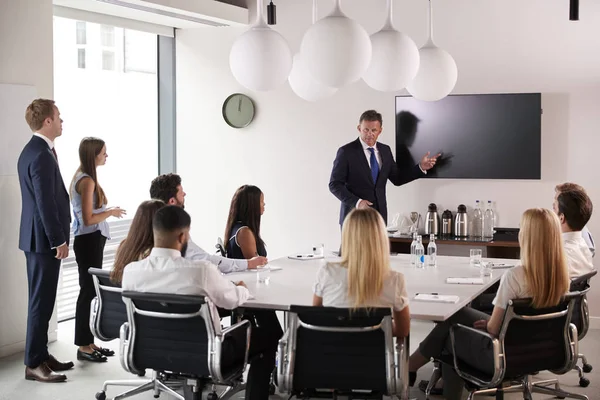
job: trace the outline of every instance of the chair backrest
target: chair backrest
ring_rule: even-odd
[[[342,390],[374,390],[383,393],[395,393],[395,384],[391,368],[394,364],[394,342],[392,334],[391,309],[387,308],[378,308],[367,310],[354,310],[343,308],[291,306],[288,321],[289,346],[288,359],[290,363],[291,381],[289,385],[295,391],[310,389],[326,388]]]
[[[95,337],[104,341],[109,341],[118,338],[121,325],[127,321],[127,315],[126,308],[121,295],[122,290],[120,285],[113,283],[110,279],[110,271],[97,268],[89,268],[88,273],[92,275],[96,293],[96,300],[93,302],[90,317],[90,328]]]
[[[550,308],[538,309],[532,307],[530,299],[511,300],[505,312],[503,323],[500,329],[499,339],[505,356],[506,368],[504,379],[532,373],[538,371],[549,370],[560,374],[570,370],[577,354],[577,334],[575,328],[571,323],[572,312],[577,299],[584,295],[579,292],[566,294],[559,305]]]
[[[216,247],[218,254],[219,252],[222,257],[227,257],[227,252],[225,248],[225,246],[222,239],[219,236],[217,239],[217,244],[214,246]]]
[[[570,291],[573,292],[583,292],[585,295],[577,299],[573,310],[572,323],[577,327],[578,337],[580,340],[585,337],[589,328],[589,312],[587,300],[587,292],[590,288],[590,280],[597,274],[597,269],[591,272],[571,280]]]
[[[200,377],[206,377],[211,375],[209,367],[213,351],[212,345],[215,336],[209,304],[203,296],[191,296],[124,291],[122,295],[128,312],[128,343],[124,351],[129,370],[141,371],[147,369],[158,371],[168,371]]]

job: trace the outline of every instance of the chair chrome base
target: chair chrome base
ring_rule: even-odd
[[[567,392],[561,388],[558,379],[554,379],[539,381],[532,383],[529,375],[527,376],[518,384],[500,388],[503,393],[518,392],[522,392],[524,400],[533,400],[532,394],[537,393],[549,395],[561,398],[570,398],[584,400],[589,400],[589,398],[585,395]],[[496,393],[500,390],[496,388],[489,388],[491,389],[471,390],[467,399],[472,400],[476,395],[485,394],[492,394]],[[554,386],[554,388],[548,387],[550,386]]]
[[[112,400],[122,400],[149,391],[153,391],[155,399],[162,393],[168,393],[178,400],[194,400],[194,391],[199,389],[191,387],[189,391],[184,390],[183,395],[175,391],[187,385],[187,378],[175,379],[165,379],[165,377],[153,370],[152,379],[124,380],[119,380],[105,381],[103,385],[102,391],[96,394],[96,400],[107,400],[106,391],[109,386],[137,386],[112,398]],[[212,398],[222,400],[228,400],[237,393],[246,389],[245,383],[240,382],[232,386],[226,386],[224,390],[220,394],[216,394],[216,385],[212,385]],[[200,387],[197,399],[201,398],[202,392]],[[186,391],[192,396],[186,395]]]

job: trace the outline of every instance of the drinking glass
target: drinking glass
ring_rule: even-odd
[[[268,285],[270,281],[270,274],[271,272],[270,267],[267,263],[267,265],[257,267],[257,273],[256,271],[257,281],[259,283],[263,283]]]
[[[480,268],[482,263],[482,250],[480,249],[470,249],[470,265],[474,267]]]

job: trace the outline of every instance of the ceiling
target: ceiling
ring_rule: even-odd
[[[53,0],[54,5],[67,8],[108,15],[165,26],[183,29],[190,28],[238,25],[246,25],[248,20],[248,11],[245,7],[245,1],[237,0],[218,1],[214,0]]]

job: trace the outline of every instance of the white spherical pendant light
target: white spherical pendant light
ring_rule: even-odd
[[[297,96],[305,100],[313,102],[331,96],[336,93],[338,89],[336,88],[326,86],[318,82],[309,72],[299,52],[293,57],[293,65],[288,80],[291,88]],[[317,17],[317,9],[316,0],[313,0],[313,25],[316,21]]]
[[[340,0],[336,0],[333,12],[310,27],[305,33],[301,43],[301,55],[310,73],[317,81],[326,86],[339,88],[359,80],[369,66],[372,50],[370,38],[365,30],[361,25],[345,16],[340,8]]]
[[[288,79],[290,86],[296,95],[305,100],[313,102],[331,96],[336,93],[338,89],[336,88],[326,86],[318,82],[309,72],[304,62],[300,53],[299,53],[294,56],[292,70]]]
[[[258,91],[266,91],[275,89],[287,80],[292,66],[292,55],[288,43],[280,33],[272,29],[265,23],[263,15],[263,0],[257,0],[257,21],[251,28],[236,39],[231,49],[229,58],[231,71],[238,82],[248,89]]]
[[[363,76],[363,80],[372,88],[381,91],[398,91],[404,88],[411,82],[418,72],[420,61],[419,50],[413,40],[407,35],[396,30],[393,25],[392,14],[392,0],[387,0],[388,6],[388,15],[387,20],[383,28],[379,31],[371,35],[372,51],[372,57],[370,65]]]
[[[420,67],[416,76],[413,80],[407,87],[408,92],[415,98],[426,101],[437,101],[447,96],[454,88],[457,82],[458,72],[456,64],[451,55],[446,51],[436,46],[433,41],[432,5],[430,0],[429,5],[429,38],[425,45],[419,50],[420,54]]]

